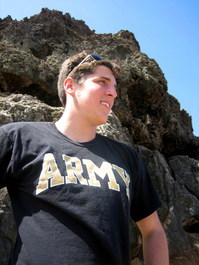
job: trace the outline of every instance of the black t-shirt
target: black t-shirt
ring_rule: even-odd
[[[1,126],[0,131],[0,162],[1,168],[0,187],[7,186],[11,201],[18,229],[18,235],[13,254],[11,264],[52,265],[112,265],[125,265],[130,264],[129,224],[131,218],[135,221],[141,220],[156,210],[161,203],[142,161],[136,151],[127,145],[97,134],[94,140],[84,143],[78,143],[71,140],[57,130],[54,123],[42,122],[21,122]]]

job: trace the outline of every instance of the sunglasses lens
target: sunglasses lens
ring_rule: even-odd
[[[103,59],[99,56],[95,54],[93,54],[89,55],[93,57],[93,59],[97,60],[101,60]]]
[[[96,60],[97,61],[102,60],[102,58],[96,54],[90,54],[86,56],[75,68],[86,62]],[[69,74],[73,71],[72,69],[71,72]]]
[[[102,60],[101,57],[95,54],[90,54],[86,56],[78,65],[78,66],[84,63],[85,62],[91,61],[94,60],[98,60],[96,61],[101,60]]]

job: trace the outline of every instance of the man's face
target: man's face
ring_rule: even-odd
[[[92,74],[88,75],[85,79],[80,85],[76,84],[75,97],[76,110],[78,111],[78,115],[80,115],[81,121],[85,122],[88,125],[92,126],[96,126],[102,124],[104,124],[107,120],[115,99],[117,95],[116,88],[116,81],[111,70],[104,66],[97,66],[95,72]]]

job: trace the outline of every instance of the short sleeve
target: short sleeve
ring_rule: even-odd
[[[149,174],[141,158],[139,156],[138,161],[138,174],[136,179],[134,183],[134,193],[131,204],[131,215],[132,219],[136,222],[148,216],[158,209],[161,206],[162,202],[160,199],[159,195],[154,186],[151,179]]]
[[[0,188],[2,188],[6,186],[7,182],[8,170],[12,154],[12,144],[7,136],[7,135],[4,130],[3,127],[0,127]]]

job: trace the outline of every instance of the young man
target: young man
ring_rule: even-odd
[[[0,154],[1,174],[0,181],[1,187],[7,186],[18,228],[18,235],[10,264],[65,265],[130,265],[130,257],[129,226],[131,217],[137,224],[142,234],[145,264],[156,265],[168,265],[168,255],[166,238],[156,212],[161,203],[144,166],[136,151],[124,144],[100,135],[96,134],[96,127],[106,122],[117,94],[116,81],[119,71],[118,66],[108,61],[102,60],[98,55],[83,52],[70,58],[63,63],[59,76],[58,85],[58,93],[64,108],[63,116],[55,123],[48,122],[28,123],[23,122],[5,125],[0,128]]]

